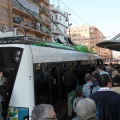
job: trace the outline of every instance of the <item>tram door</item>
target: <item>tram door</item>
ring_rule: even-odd
[[[65,120],[67,115],[67,93],[65,85],[64,76],[65,70],[66,72],[66,67],[65,63],[60,63],[56,64],[58,63],[54,64],[53,63],[49,64],[49,69],[50,77],[49,75],[50,82],[51,94],[50,92],[51,96],[50,94],[51,98],[51,103],[54,107],[55,111],[57,115],[57,118],[60,120]]]

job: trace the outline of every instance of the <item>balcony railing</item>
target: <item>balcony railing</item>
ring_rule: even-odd
[[[49,3],[51,1],[48,0],[44,0]]]
[[[61,32],[60,31],[56,29],[52,29],[51,32],[54,34],[61,34]]]
[[[49,34],[47,30],[46,31],[44,27],[41,27],[40,31],[44,32],[45,33]],[[48,30],[51,32],[51,30],[49,28]]]
[[[50,0],[45,0],[46,1],[44,2],[50,3]],[[38,2],[43,1],[45,1],[43,0],[37,0]]]
[[[50,33],[46,31],[48,30],[45,30],[42,26],[41,27],[39,23],[35,23],[27,21],[25,21],[18,17],[13,17],[13,23],[18,24],[20,26],[25,28],[26,29],[32,30],[32,29],[43,32],[44,33],[48,34]]]
[[[13,7],[17,8],[22,11],[27,13],[27,12],[24,8],[14,1],[12,3]],[[39,18],[39,14],[29,9],[28,9],[31,14],[33,15],[37,18]],[[27,9],[27,8],[26,7],[26,9]]]
[[[50,13],[50,9],[49,11],[45,6],[41,5],[42,9],[48,13]]]
[[[49,10],[44,6],[40,4],[39,4],[42,8],[44,10],[48,13],[50,13],[50,10]],[[35,4],[37,3],[33,0],[29,0],[35,3]],[[48,2],[49,2],[49,0],[45,0]],[[39,3],[39,0],[38,1]]]
[[[40,19],[45,22],[49,24],[50,24],[50,21],[45,18],[41,16],[40,15]]]
[[[67,16],[64,11],[62,11],[59,7],[55,7],[54,5],[49,6],[51,7],[51,10],[59,13],[66,17],[67,17]]]

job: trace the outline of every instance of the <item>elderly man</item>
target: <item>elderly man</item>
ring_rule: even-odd
[[[54,111],[54,109],[52,105],[46,104],[41,104],[36,106],[35,106],[32,112],[32,120],[43,120],[52,119],[50,120],[54,119],[52,120],[57,120],[56,115]]]
[[[111,90],[116,92],[120,94],[120,76],[118,71],[113,71],[112,73],[113,87],[112,86]]]

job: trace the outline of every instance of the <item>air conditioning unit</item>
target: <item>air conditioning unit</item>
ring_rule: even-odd
[[[13,22],[17,24],[20,24],[21,23],[21,19],[18,17],[13,17]]]
[[[18,37],[25,36],[25,32],[24,29],[23,29],[19,27],[17,28],[13,28],[13,30],[11,31],[6,31],[8,32],[4,31],[2,31],[4,32],[0,31],[0,38],[4,38],[13,37]],[[24,34],[18,35],[18,29],[21,29],[23,33]]]

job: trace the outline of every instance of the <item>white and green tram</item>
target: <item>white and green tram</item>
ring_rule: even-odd
[[[5,84],[0,86],[0,93],[3,97],[1,102],[2,106],[2,114],[6,120],[26,120],[31,119],[31,113],[34,106],[43,103],[48,104],[52,104],[54,107],[58,119],[61,120],[67,119],[71,117],[72,115],[72,109],[71,107],[72,103],[71,101],[74,96],[74,92],[75,86],[73,86],[67,91],[68,89],[66,83],[67,85],[67,83],[64,78],[64,73],[69,69],[67,68],[73,69],[80,64],[81,61],[89,62],[90,63],[92,61],[97,62],[95,61],[100,62],[100,57],[96,54],[80,52],[71,49],[63,48],[62,49],[58,47],[58,48],[42,46],[36,43],[29,44],[25,42],[24,41],[20,42],[21,39],[20,39],[12,37],[11,38],[7,37],[8,38],[0,38],[0,71],[2,71],[6,79]],[[16,42],[17,40],[18,39],[19,42]]]

